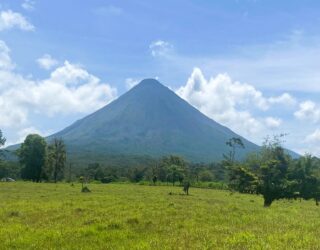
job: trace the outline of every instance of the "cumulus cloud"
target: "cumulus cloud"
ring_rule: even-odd
[[[208,80],[206,79],[199,68],[195,68],[188,80],[185,86],[180,87],[176,92],[179,96],[186,100],[208,116],[221,123],[244,135],[252,135],[261,131],[266,128],[270,128],[273,129],[281,125],[281,120],[273,117],[268,117],[264,119],[254,117],[251,112],[251,110],[256,109],[263,112],[269,109],[271,104],[281,103],[290,99],[291,101],[290,95],[286,94],[276,97],[266,98],[261,92],[257,90],[251,85],[234,81],[226,74],[220,74],[215,77]]]
[[[268,128],[273,129],[280,127],[281,123],[282,125],[282,120],[278,118],[271,117],[267,117],[265,120],[265,123]]]
[[[301,154],[310,154],[314,155],[318,157],[320,156],[320,129],[315,129],[315,130],[306,136],[305,136],[304,140],[303,140],[296,144],[300,146],[296,151],[300,153]]]
[[[268,102],[271,104],[280,104],[285,105],[292,106],[296,105],[297,102],[296,99],[289,94],[287,93],[283,93],[283,94],[277,97],[272,97],[268,98]]]
[[[34,10],[35,1],[31,0],[24,0],[24,1],[21,5],[21,7],[25,9],[26,10],[30,11]]]
[[[125,81],[126,86],[127,90],[131,89],[133,87],[138,84],[141,80],[130,78],[126,78]]]
[[[320,144],[320,129],[316,129],[314,132],[306,137],[306,142],[315,143],[316,143]]]
[[[149,46],[150,51],[152,56],[157,57],[166,56],[170,54],[173,50],[173,45],[168,42],[162,40],[159,40],[152,42]]]
[[[10,49],[8,47],[4,42],[0,40],[0,69],[13,69],[14,67],[14,65],[11,60],[9,53],[10,53]]]
[[[58,114],[74,114],[81,113],[85,114],[93,111],[105,105],[117,96],[117,91],[108,84],[103,82],[97,77],[91,74],[81,66],[65,61],[64,64],[53,71],[48,78],[39,80],[28,79],[17,73],[11,68],[6,66],[0,68],[0,125],[6,127],[27,127],[30,115],[40,114],[43,116],[52,117]],[[6,65],[12,60],[6,56],[0,57],[0,65]],[[0,54],[8,55],[7,46],[2,41],[2,50],[0,50]]]
[[[26,31],[32,31],[36,28],[21,14],[16,12],[14,12],[11,10],[7,10],[5,11],[1,11],[0,14],[0,31],[16,28]]]
[[[299,108],[294,114],[295,117],[300,120],[307,120],[316,123],[320,121],[320,108],[317,104],[312,101],[306,101],[299,104]]]
[[[27,136],[27,135],[32,134],[37,134],[42,136],[46,136],[49,134],[45,133],[44,133],[32,126],[31,127],[27,127],[22,129],[18,131],[18,139],[14,144],[23,142]]]
[[[37,59],[37,62],[40,67],[44,69],[49,70],[51,69],[58,64],[58,61],[56,59],[52,58],[52,56],[48,54],[44,54],[43,56]]]

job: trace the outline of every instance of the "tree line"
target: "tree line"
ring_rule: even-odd
[[[147,181],[153,184],[162,183],[169,185],[183,185],[186,181],[194,186],[200,183],[221,183],[230,190],[242,193],[262,195],[266,207],[270,206],[273,201],[281,199],[314,199],[318,206],[320,199],[320,160],[314,156],[306,155],[294,159],[282,145],[283,135],[267,138],[263,144],[259,152],[251,153],[241,160],[237,159],[237,152],[244,149],[244,144],[240,138],[231,138],[225,143],[230,149],[228,153],[223,155],[223,161],[214,163],[199,163],[195,164],[187,162],[181,157],[173,155],[163,157],[155,162],[138,167],[133,167],[104,166],[98,163],[92,163],[84,168],[71,168],[72,164],[67,164],[67,158],[66,147],[62,139],[54,138],[49,144],[40,135],[32,134],[27,136],[25,140],[17,151],[17,155],[19,159],[19,166],[11,162],[1,160],[3,154],[0,150],[0,178],[11,175],[36,182],[45,181],[51,181],[55,182],[63,180],[72,181],[82,177],[87,181],[95,181],[106,183],[120,181],[140,182]],[[4,145],[6,141],[0,129],[0,147]]]

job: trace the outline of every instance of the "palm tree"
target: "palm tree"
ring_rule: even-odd
[[[53,178],[55,183],[57,182],[58,175],[64,170],[66,162],[66,148],[64,143],[62,139],[59,139],[55,138],[53,142],[48,148],[48,162],[51,170],[53,174]]]

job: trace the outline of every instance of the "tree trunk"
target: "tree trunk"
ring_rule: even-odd
[[[319,201],[316,197],[315,202],[316,200],[316,206],[319,206]]]
[[[269,197],[264,197],[264,207],[270,207],[273,201],[273,199]]]
[[[57,183],[57,172],[55,170],[54,175],[54,183]]]

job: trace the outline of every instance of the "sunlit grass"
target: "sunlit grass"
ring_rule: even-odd
[[[77,183],[73,188],[70,184],[0,183],[0,249],[318,249],[320,233],[320,208],[315,206],[314,202],[298,201],[282,201],[276,202],[269,208],[264,208],[262,199],[257,196],[236,194],[230,195],[229,191],[190,188],[190,196],[183,195],[181,187],[161,186],[147,186],[124,184],[90,184],[91,193],[80,193],[81,185]]]

